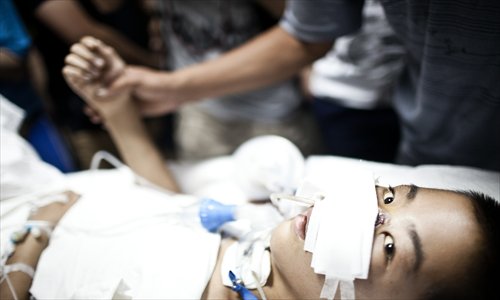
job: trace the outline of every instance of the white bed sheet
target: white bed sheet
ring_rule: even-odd
[[[61,221],[61,226],[56,229],[50,245],[41,258],[32,289],[33,293],[40,298],[105,298],[133,296],[144,298],[197,298],[202,292],[215,263],[220,237],[206,232],[200,227],[184,229],[165,227],[164,218],[153,227],[151,221],[159,221],[158,214],[179,211],[179,202],[190,203],[196,198],[209,197],[225,203],[241,204],[249,199],[247,191],[238,180],[244,170],[240,161],[229,156],[198,162],[171,162],[171,167],[183,191],[196,197],[172,197],[154,190],[137,187],[134,183],[134,177],[127,168],[79,172],[64,177],[54,168],[40,161],[33,150],[15,133],[16,129],[4,114],[9,110],[2,98],[2,129],[1,186],[2,192],[0,204],[1,220],[1,252],[5,252],[10,233],[28,217],[31,202],[44,203],[34,200],[47,193],[70,189],[82,194],[86,198],[77,203]],[[500,200],[500,174],[471,168],[446,166],[425,166],[413,167],[376,163],[329,156],[314,156],[307,159],[304,166],[297,162],[296,168],[284,172],[302,174],[311,181],[328,179],[332,172],[341,173],[350,172],[353,166],[362,166],[374,172],[381,182],[392,185],[412,183],[424,187],[457,190],[472,190],[484,193]],[[106,248],[93,247],[96,240],[86,235],[86,231],[70,230],[73,225],[84,224],[87,231],[110,227],[119,223],[120,235],[107,237]],[[204,275],[195,279],[189,266],[182,270],[176,257],[188,257],[196,268],[204,270]],[[180,294],[168,288],[170,295],[162,292],[172,281],[176,283]],[[131,230],[125,223],[138,224],[147,230]],[[275,173],[277,165],[270,167],[264,166],[261,170]],[[180,271],[175,273],[163,271],[176,265]],[[181,246],[177,241],[182,240],[196,241]],[[277,177],[272,174],[265,174],[257,179]],[[253,157],[254,162],[274,160]],[[70,266],[74,267],[53,269],[53,265]],[[93,274],[100,274],[99,281],[92,280]],[[69,274],[70,270],[78,270],[79,275]],[[176,282],[187,282],[190,286],[181,286]],[[274,150],[271,154],[280,157],[281,153]],[[277,149],[264,144],[262,149]],[[260,151],[258,155],[269,155],[270,152]],[[118,212],[108,219],[109,212]],[[84,259],[74,260],[84,254]],[[163,255],[169,250],[170,256]],[[16,117],[15,109],[11,116]]]
[[[150,188],[137,186],[133,175],[126,167],[115,170],[100,170],[83,172],[69,176],[67,186],[83,195],[72,209],[67,212],[52,235],[50,244],[41,257],[31,290],[36,299],[101,299],[122,298],[145,299],[195,299],[201,296],[215,265],[220,242],[220,235],[207,232],[200,224],[196,214],[197,197],[168,194]]]

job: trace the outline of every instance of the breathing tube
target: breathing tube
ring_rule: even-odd
[[[230,287],[239,294],[242,299],[247,300],[257,299],[248,289],[256,289],[261,299],[265,300],[266,298],[263,288],[271,271],[269,246],[272,229],[284,219],[272,205],[260,204],[226,205],[211,199],[205,199],[200,203],[199,216],[202,226],[212,232],[220,231],[237,239],[237,242],[228,247],[221,263],[220,273],[223,284]]]
[[[230,270],[228,275],[233,285],[232,286],[232,290],[238,293],[243,300],[257,300],[257,297],[248,290],[244,285],[241,280],[237,278],[235,274],[231,271]]]

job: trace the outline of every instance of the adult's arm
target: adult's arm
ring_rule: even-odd
[[[331,47],[335,38],[351,32],[359,27],[363,1],[357,0],[318,0],[314,1],[288,1],[285,13],[280,24],[250,41],[244,45],[216,59],[197,65],[192,66],[176,72],[179,82],[186,92],[187,100],[210,96],[218,96],[246,91],[272,84],[290,77],[315,60],[323,56]]]
[[[114,29],[106,25],[95,20],[89,16],[76,0],[47,0],[40,4],[37,8],[35,12],[36,17],[55,32],[70,45],[78,41],[83,37],[87,35],[93,36],[104,41],[116,49],[116,50],[127,62],[141,65],[152,66],[156,65],[155,59],[150,52],[134,43],[122,34]]]
[[[331,43],[308,43],[298,40],[279,27],[275,27],[242,47],[230,52],[221,59],[213,60],[191,67],[180,70],[175,74],[186,92],[187,99],[196,99],[209,96],[217,96],[250,90],[283,80],[295,74],[305,65],[322,56],[331,47]]]
[[[313,1],[288,1],[284,16],[281,23],[243,45],[216,59],[188,67],[172,73],[156,72],[143,68],[131,66],[127,77],[122,77],[108,89],[112,93],[121,89],[125,86],[134,87],[143,113],[147,115],[159,115],[173,110],[185,102],[199,100],[204,98],[244,92],[259,88],[287,79],[318,58],[322,57],[331,47],[336,37],[350,33],[359,28],[361,19],[362,0],[317,0]]]
[[[110,87],[109,92],[113,93],[127,87],[135,87],[135,94],[140,101],[140,107],[143,114],[151,116],[164,114],[176,108],[185,102],[199,100],[203,98],[245,92],[281,81],[290,77],[298,72],[304,66],[325,54],[331,47],[332,42],[309,43],[298,40],[281,28],[276,26],[243,46],[229,52],[224,56],[182,69],[172,73],[155,71],[142,67],[128,66],[127,76],[121,78]]]

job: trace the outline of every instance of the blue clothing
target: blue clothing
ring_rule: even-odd
[[[43,160],[55,166],[60,170],[64,172],[69,172],[75,170],[68,147],[56,128],[46,116],[42,103],[28,77],[26,76],[18,80],[6,80],[0,81],[0,94],[9,99],[24,110],[26,114],[24,120],[24,124],[28,124],[27,129],[27,138],[32,145]],[[11,0],[0,0],[0,48],[5,48],[16,55],[24,63],[31,46],[32,42]]]
[[[471,166],[487,169],[500,170],[500,43],[500,2],[484,0],[431,0],[427,1],[413,0],[383,0],[382,4],[389,22],[405,47],[409,71],[400,86],[394,98],[394,105],[401,123],[402,135],[397,161],[404,164],[443,164]],[[333,40],[341,34],[353,32],[359,27],[361,8],[356,8],[361,1],[345,0],[318,0],[314,1],[290,1],[280,26],[299,39],[311,42]]]
[[[14,5],[11,0],[0,0],[0,48],[4,48],[17,55],[20,61],[25,61],[27,55],[32,43],[31,39],[26,30],[23,23],[20,18]],[[27,78],[23,78],[15,81],[0,81],[0,93],[22,108],[27,114],[27,119],[31,119],[42,111],[42,103],[36,94],[31,84]]]
[[[26,56],[31,45],[31,40],[24,27],[11,0],[2,0],[0,3],[0,47],[9,49],[12,52],[22,58]]]

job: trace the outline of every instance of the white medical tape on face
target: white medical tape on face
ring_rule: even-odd
[[[340,281],[340,285],[341,299],[355,299],[354,282],[352,281]]]
[[[325,280],[320,296],[320,298],[327,299],[329,300],[334,299],[337,289],[339,285],[339,280],[335,278],[330,278],[326,277]]]
[[[313,194],[324,194],[324,200],[317,201],[310,216],[304,245],[305,250],[312,253],[311,265],[315,273],[325,275],[325,283],[322,292],[322,297],[330,299],[334,297],[336,289],[335,280],[343,282],[340,286],[342,299],[348,299],[349,295],[354,296],[354,278],[366,279],[368,276],[371,254],[375,221],[377,214],[377,200],[373,175],[367,171],[356,169],[351,172],[328,178],[313,183],[318,186],[315,193],[312,184],[305,183],[303,188],[298,190],[297,196],[304,197],[309,197]]]
[[[317,239],[317,234],[318,234],[321,217],[321,214],[323,203],[321,200],[316,203],[316,209],[312,210],[310,218],[308,221],[307,227],[306,238],[304,244],[304,250],[312,253],[315,248]]]

